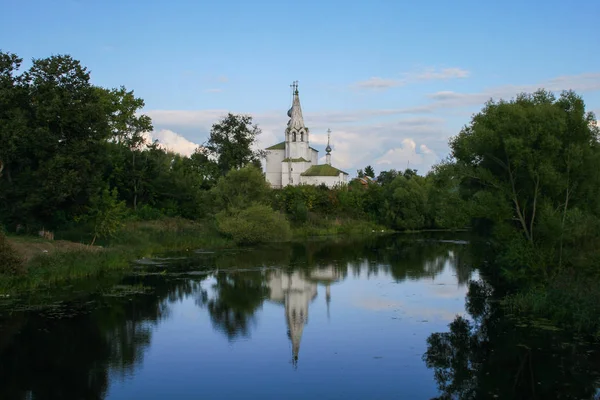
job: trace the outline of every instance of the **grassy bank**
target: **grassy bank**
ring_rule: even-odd
[[[57,240],[52,241],[30,236],[8,236],[8,243],[22,261],[18,271],[0,274],[0,294],[7,294],[66,284],[70,281],[100,276],[104,274],[121,271],[126,273],[131,267],[131,261],[143,257],[148,257],[168,251],[184,251],[202,248],[213,249],[235,246],[233,241],[219,234],[212,220],[198,222],[177,218],[166,218],[161,220],[147,221],[129,221],[110,241],[99,241],[97,246],[88,246],[92,236],[85,232],[74,231],[56,232]],[[292,240],[301,240],[313,236],[344,235],[362,235],[385,231],[383,227],[366,221],[334,218],[317,221],[292,226]]]
[[[600,280],[596,277],[582,276],[572,272],[565,272],[550,280],[547,284],[533,287],[517,293],[508,295],[503,301],[504,308],[512,314],[536,318],[547,318],[559,326],[581,333],[593,335],[600,340]]]
[[[130,222],[112,239],[101,246],[91,246],[81,243],[64,240],[51,241],[33,237],[21,236],[8,237],[8,243],[22,261],[23,265],[18,274],[0,274],[0,293],[6,294],[62,284],[74,280],[98,276],[110,272],[130,270],[132,260],[142,257],[149,257],[168,250],[174,251],[204,248],[216,248],[230,246],[231,242],[219,235],[209,222],[197,222],[181,219],[164,219],[156,221]],[[65,232],[64,237],[74,233]]]
[[[386,232],[390,230],[370,221],[352,219],[332,218],[323,218],[319,220],[314,220],[300,224],[292,225],[292,237],[298,239],[317,236],[346,235],[361,235],[370,234],[376,232]]]

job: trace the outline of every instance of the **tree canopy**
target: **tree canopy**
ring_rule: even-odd
[[[579,242],[598,226],[598,196],[600,188],[600,172],[599,132],[594,115],[586,111],[582,98],[571,91],[564,92],[557,98],[550,92],[541,90],[531,94],[522,94],[510,101],[490,101],[450,143],[458,174],[461,178],[461,189],[464,196],[472,199],[475,218],[489,221],[493,225],[496,238],[511,244],[512,254],[505,253],[505,261],[522,266],[534,267],[545,275],[550,265],[575,264],[577,250],[566,244]],[[570,256],[566,257],[567,246],[571,249]],[[526,267],[522,273],[531,273]]]

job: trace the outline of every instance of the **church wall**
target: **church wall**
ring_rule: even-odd
[[[301,183],[302,178],[301,174],[309,168],[311,164],[307,162],[284,162],[286,161],[280,163],[282,172],[281,174],[282,178],[282,186],[288,186],[290,181],[289,178],[291,174],[293,185],[297,185]]]
[[[273,188],[282,188],[282,173],[281,169],[282,165],[282,161],[285,156],[285,150],[268,150],[266,160],[266,180],[270,183]]]
[[[312,162],[312,165],[318,165],[318,151],[314,150],[309,148],[311,155],[312,156],[308,159]]]
[[[306,184],[317,185],[324,183],[327,187],[332,188],[337,185],[344,183],[346,183],[346,175],[342,174],[336,176],[302,176],[302,183]]]

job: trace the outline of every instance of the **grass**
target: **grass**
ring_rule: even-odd
[[[581,333],[594,335],[600,339],[600,280],[596,277],[585,277],[572,272],[565,272],[554,278],[546,285],[530,288],[524,291],[509,295],[501,302],[507,311],[513,314],[538,318],[547,318],[559,325]]]
[[[214,248],[232,245],[231,241],[219,235],[213,222],[205,221],[192,221],[179,218],[166,218],[161,220],[132,222],[127,224],[116,236],[111,242],[111,246],[126,246],[144,250],[144,255],[149,256],[153,253],[162,252],[166,250],[184,250],[201,247]]]
[[[127,272],[132,268],[131,261],[143,257],[148,257],[169,251],[182,251],[200,249],[215,249],[234,246],[235,243],[219,234],[213,221],[202,221],[198,222],[177,218],[165,218],[160,220],[146,221],[128,221],[116,235],[108,241],[99,241],[97,246],[89,246],[89,235],[83,232],[56,232],[57,237],[79,240],[85,243],[63,240],[51,241],[35,237],[21,236],[8,237],[9,248],[23,261],[22,270],[20,274],[8,273],[0,274],[0,295],[10,294],[67,284],[73,281]],[[360,220],[322,217],[297,225],[292,230],[292,237],[299,240],[316,236],[345,235],[362,235],[377,232],[386,231],[383,227],[367,221]]]
[[[370,234],[374,232],[387,232],[387,229],[379,225],[369,221],[351,219],[333,218],[328,219],[324,218],[312,219],[304,223],[296,225],[292,227],[292,236],[295,238],[303,238],[317,236],[344,235],[359,235]]]
[[[65,241],[50,241],[38,238],[21,236],[9,237],[9,244],[24,260],[24,274],[0,274],[0,294],[9,294],[57,285],[84,278],[97,277],[107,273],[131,270],[131,260],[142,257],[148,257],[168,250],[181,251],[202,248],[218,248],[232,245],[231,241],[220,237],[210,222],[196,222],[175,218],[169,218],[161,220],[127,223],[105,247],[93,246]]]

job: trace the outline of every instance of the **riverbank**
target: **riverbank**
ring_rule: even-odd
[[[96,277],[111,272],[128,271],[131,267],[131,260],[148,257],[168,251],[192,251],[200,248],[212,250],[237,246],[234,242],[220,234],[212,221],[194,221],[178,218],[166,218],[152,221],[128,221],[120,231],[109,241],[93,246],[88,245],[90,238],[86,232],[56,232],[57,241],[28,236],[8,236],[7,241],[22,263],[12,274],[0,274],[0,294],[8,294],[64,284],[74,280]],[[365,221],[332,219],[317,223],[308,223],[292,226],[292,240],[303,240],[309,237],[339,235],[359,235],[385,232],[380,226]]]
[[[56,285],[79,279],[92,277],[115,271],[124,271],[131,268],[131,260],[143,257],[149,257],[168,250],[179,251],[201,248],[215,248],[231,246],[232,242],[218,234],[208,222],[198,222],[175,218],[152,221],[130,221],[108,242],[101,246],[93,246],[70,240],[49,240],[26,236],[8,236],[8,243],[22,261],[22,269],[21,273],[0,275],[0,293],[12,293]],[[75,236],[70,231],[61,236]],[[87,237],[82,237],[81,242],[87,241]]]
[[[600,279],[596,276],[591,276],[572,271],[559,274],[545,283],[510,294],[504,297],[501,302],[507,312],[511,314],[534,319],[544,318],[552,321],[557,326],[575,332],[593,336],[596,340],[600,340]]]

